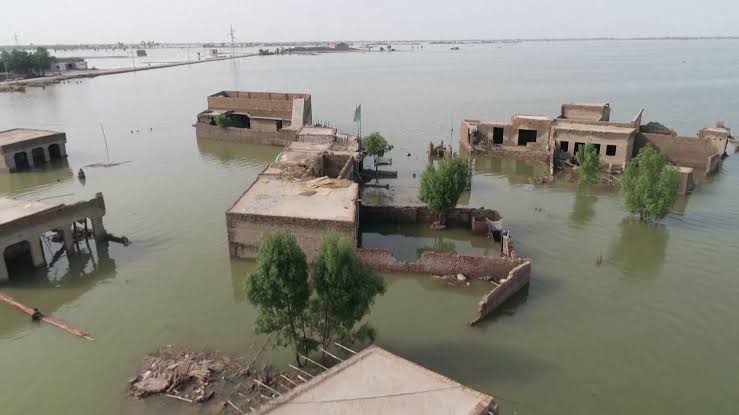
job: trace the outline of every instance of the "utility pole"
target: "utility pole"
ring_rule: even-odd
[[[231,42],[232,46],[232,59],[235,59],[235,47],[234,43],[235,39],[235,32],[232,25],[230,27],[230,32],[229,30],[228,36]]]

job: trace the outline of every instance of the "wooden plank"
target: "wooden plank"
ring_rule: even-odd
[[[50,316],[44,315],[40,320],[62,329],[72,334],[86,339],[91,341],[95,340],[88,333],[68,325],[68,324],[63,321]],[[17,308],[31,317],[34,313],[34,309],[24,304],[10,296],[4,293],[0,292],[0,301],[2,301]]]

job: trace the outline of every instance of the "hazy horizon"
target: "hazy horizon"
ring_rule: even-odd
[[[706,37],[733,37],[739,35],[739,4],[728,0],[707,0],[701,3],[658,0],[638,1],[570,0],[565,3],[541,3],[534,0],[523,0],[513,3],[492,2],[488,0],[461,0],[453,3],[415,0],[401,2],[385,0],[347,2],[336,0],[325,0],[317,5],[298,0],[274,0],[257,4],[231,0],[209,3],[186,0],[174,4],[160,1],[101,2],[90,0],[79,0],[73,5],[47,0],[11,4],[0,13],[0,45],[14,45],[18,34],[18,44],[73,44],[153,41],[167,43],[226,42],[229,28],[233,24],[237,42],[283,42],[349,40],[458,40],[603,38]]]

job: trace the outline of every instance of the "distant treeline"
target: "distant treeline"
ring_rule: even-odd
[[[7,72],[25,75],[34,74],[34,73],[44,75],[45,72],[56,58],[50,55],[46,48],[40,47],[30,53],[24,50],[15,49],[11,50],[5,50],[0,53],[0,70]]]

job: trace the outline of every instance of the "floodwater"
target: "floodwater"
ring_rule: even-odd
[[[150,414],[198,412],[176,401],[130,401],[125,397],[126,383],[141,356],[163,344],[183,344],[249,355],[262,338],[253,334],[254,311],[240,290],[252,263],[228,260],[224,213],[279,148],[196,141],[191,123],[206,104],[206,95],[226,88],[312,92],[314,120],[325,120],[352,132],[354,106],[363,104],[364,132],[380,130],[396,145],[392,155],[400,176],[392,196],[399,201],[413,198],[428,141],[448,140],[462,116],[505,119],[514,113],[558,114],[560,103],[570,101],[611,101],[614,119],[628,119],[645,107],[645,120],[658,120],[687,135],[718,119],[739,129],[739,69],[738,40],[707,41],[555,42],[467,46],[458,51],[428,46],[417,52],[259,57],[103,77],[0,96],[0,129],[24,126],[65,130],[68,135],[69,166],[0,177],[0,194],[30,200],[69,201],[104,192],[108,211],[105,221],[108,231],[130,237],[132,246],[112,245],[70,263],[63,258],[50,270],[16,272],[3,291],[94,334],[95,342],[83,341],[48,325],[37,325],[14,309],[0,304],[0,411],[4,414]],[[677,204],[674,212],[658,226],[629,222],[616,193],[601,189],[581,192],[569,183],[532,187],[527,179],[547,169],[524,162],[485,158],[476,159],[472,191],[462,202],[500,210],[521,254],[533,258],[532,285],[480,328],[466,327],[485,286],[452,288],[425,275],[387,275],[388,292],[376,302],[371,316],[381,346],[497,397],[506,414],[734,413],[737,405],[739,283],[735,266],[739,249],[739,160],[731,156],[718,173]],[[84,186],[75,178],[78,167],[107,160],[99,124],[103,121],[113,161],[132,161],[114,168],[88,168]],[[292,359],[285,350],[272,350],[266,357],[279,364]]]

